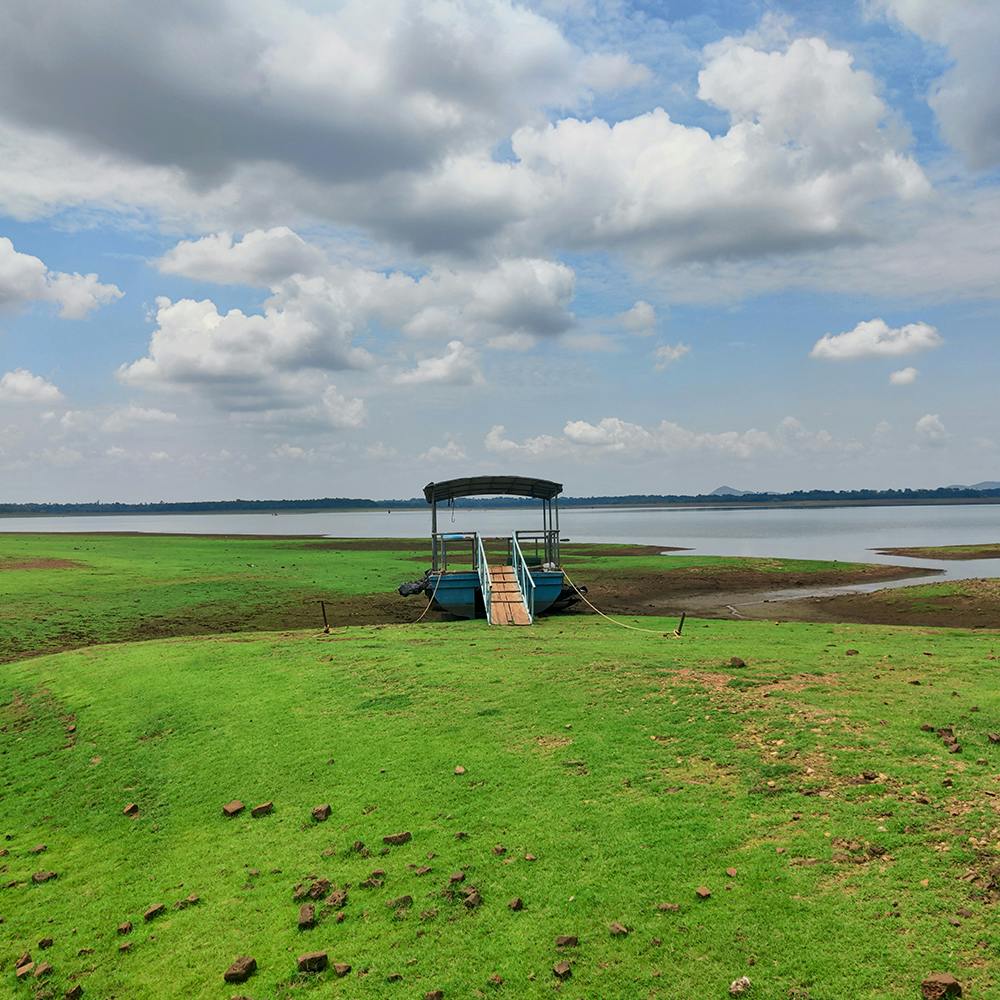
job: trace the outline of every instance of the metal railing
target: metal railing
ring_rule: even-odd
[[[516,533],[511,539],[511,562],[528,616],[529,622],[533,622],[535,603],[535,584],[522,551]]]
[[[524,530],[515,532],[514,536],[524,548],[533,548],[536,563],[559,565],[560,560],[559,537],[559,531],[554,529],[540,531]]]
[[[477,532],[475,536],[475,558],[487,621],[492,624],[491,613],[491,599],[492,595],[491,582],[488,563],[482,538]]]

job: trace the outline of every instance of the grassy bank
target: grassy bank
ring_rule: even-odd
[[[399,583],[419,578],[430,562],[426,540],[273,538],[133,535],[6,535],[0,537],[0,662],[98,643],[227,632],[312,627],[321,621],[318,600],[330,601],[329,614],[333,624],[405,623],[418,617],[424,598],[402,599],[394,592]],[[686,594],[894,578],[913,570],[845,563],[684,555],[661,556],[659,547],[578,544],[564,546],[564,561],[574,580],[591,587],[595,598],[614,610],[643,611],[651,604]]]
[[[996,922],[999,749],[986,739],[999,718],[998,635],[763,623],[690,622],[684,640],[669,640],[585,619],[549,619],[522,631],[464,623],[170,641],[88,649],[4,666],[0,679],[5,886],[0,893],[0,958],[12,995],[31,995],[13,982],[12,959],[25,949],[53,964],[52,990],[80,982],[89,996],[226,997],[417,997],[439,988],[448,996],[552,996],[554,962],[569,960],[568,997],[724,997],[730,981],[748,974],[760,998],[912,998],[923,975],[937,968],[956,972],[972,998],[998,990]],[[295,885],[320,877],[348,890],[344,909],[323,911],[317,928],[298,931]],[[346,978],[296,973],[296,955],[319,948],[354,968]],[[254,955],[260,971],[242,988],[221,980],[231,960]],[[223,802],[276,803],[269,816],[222,818]],[[481,892],[481,905],[468,908],[448,877],[459,870]],[[964,751],[957,755],[920,724],[953,725]],[[334,810],[325,824],[311,820],[311,808],[328,801]],[[383,836],[411,831],[404,846],[383,847]],[[556,935],[578,936],[575,948],[556,949]],[[146,924],[142,913],[159,902],[166,913]],[[362,888],[373,869],[384,869],[383,884]],[[54,881],[31,883],[40,869],[58,873]],[[139,805],[138,818],[122,815],[129,801]],[[126,920],[136,928],[124,938],[115,929]],[[199,903],[173,909],[191,892]]]
[[[996,543],[981,544],[892,548],[879,550],[881,554],[926,559],[970,560],[981,559],[1000,559],[1000,544]]]

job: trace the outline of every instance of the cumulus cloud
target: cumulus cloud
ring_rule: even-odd
[[[967,163],[974,169],[988,169],[1000,166],[1000,66],[995,55],[1000,48],[1000,13],[994,0],[949,0],[948,4],[935,0],[874,0],[874,6],[897,20],[908,29],[928,41],[946,48],[951,59],[951,67],[931,86],[928,98],[948,142],[963,155]]]
[[[442,462],[462,461],[468,458],[464,449],[455,439],[449,439],[445,444],[432,446],[419,456],[419,460],[423,461]]]
[[[414,369],[397,375],[395,379],[397,384],[404,385],[439,383],[454,385],[468,385],[481,384],[485,381],[479,367],[477,353],[457,339],[448,343],[445,356],[422,359]]]
[[[919,371],[915,367],[909,366],[902,369],[890,373],[889,380],[892,385],[911,385],[918,379]]]
[[[101,283],[96,274],[82,275],[51,271],[38,257],[18,252],[10,239],[0,236],[0,307],[20,307],[34,301],[55,303],[58,307],[60,315],[68,319],[81,319],[94,309],[122,297],[122,291],[115,285]]]
[[[950,435],[938,414],[926,414],[917,420],[915,426],[915,432],[919,443],[924,445],[935,446],[941,445],[949,439]]]
[[[655,308],[649,303],[644,300],[637,300],[631,308],[620,314],[617,318],[619,323],[627,330],[640,336],[651,336],[655,331],[657,321]]]
[[[679,343],[674,345],[664,344],[658,346],[653,352],[654,366],[657,371],[662,371],[688,354],[691,350],[690,346],[682,343]]]
[[[63,398],[63,394],[54,384],[24,368],[19,368],[0,376],[0,402],[49,404],[57,402]]]
[[[818,340],[809,355],[819,359],[839,361],[873,357],[897,357],[938,347],[943,343],[943,339],[936,328],[924,322],[908,324],[898,328],[891,328],[881,317],[872,320],[860,322],[853,330],[838,334],[827,334]]]
[[[130,430],[140,425],[161,424],[172,424],[178,421],[177,414],[172,412],[156,408],[148,408],[132,404],[114,410],[104,419],[101,426],[104,431],[111,433],[116,433]]]

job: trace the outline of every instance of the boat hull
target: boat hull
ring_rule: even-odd
[[[465,618],[476,618],[485,617],[485,609],[478,573],[470,572],[431,573],[428,577],[428,591],[434,593],[437,586],[434,600],[437,607],[450,614]],[[529,571],[535,584],[535,595],[534,614],[540,614],[547,610],[561,594],[564,584],[564,575],[561,570],[545,570],[535,569]]]

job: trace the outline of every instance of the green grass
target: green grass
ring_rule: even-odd
[[[103,642],[249,630],[310,626],[320,621],[319,599],[333,600],[340,623],[413,619],[419,614],[420,601],[407,602],[393,593],[401,582],[419,578],[430,561],[427,541],[385,540],[381,550],[370,551],[353,547],[364,542],[191,536],[40,535],[0,534],[0,662]],[[765,582],[770,576],[852,578],[867,567],[850,563],[680,555],[662,556],[653,548],[638,547],[632,555],[622,555],[623,546],[565,545],[565,562],[573,578],[581,583],[642,572],[684,574],[689,581],[703,586],[752,573]],[[62,568],[12,568],[41,560],[65,560],[74,565]]]
[[[890,548],[881,551],[885,554],[900,555],[917,558],[966,560],[971,559],[993,559],[1000,558],[1000,543],[981,543],[979,544]]]
[[[550,997],[556,934],[579,935],[565,997],[724,998],[730,981],[749,974],[753,999],[913,998],[928,971],[952,970],[972,998],[996,995],[998,947],[988,885],[996,872],[1000,750],[985,739],[1000,715],[997,633],[690,620],[681,641],[619,629],[597,619],[552,619],[527,629],[493,629],[480,622],[183,639],[87,649],[5,665],[0,672],[0,829],[8,838],[0,899],[0,964],[9,995],[30,997],[31,988],[13,983],[12,959],[24,949],[53,963],[52,994],[59,996],[77,973],[89,997],[418,997],[435,988],[457,997]],[[313,931],[297,931],[293,886],[313,874],[350,887],[343,924],[328,916]],[[355,967],[349,978],[297,975],[295,956],[318,948]],[[483,904],[472,912],[441,894],[458,868],[482,891]],[[223,970],[242,953],[256,957],[260,972],[242,988],[222,983]],[[237,796],[249,805],[273,798],[273,815],[225,820],[220,805]],[[921,723],[954,725],[965,752],[954,756]],[[116,925],[132,920],[134,951],[120,955]],[[380,853],[385,833],[412,831],[411,843]],[[309,809],[322,801],[334,806],[328,823],[312,823]],[[376,866],[387,873],[381,890],[358,887]],[[140,915],[159,901],[169,912],[149,925]],[[397,915],[385,903],[405,893],[415,902]],[[607,925],[616,919],[632,929],[625,938],[611,937]],[[43,867],[59,879],[35,886],[29,876]],[[202,897],[194,908],[171,909],[191,891]],[[357,839],[373,849],[367,860],[350,849]],[[130,800],[140,804],[139,819],[121,815]],[[660,901],[679,903],[679,913],[656,911]],[[641,626],[668,629],[667,622],[633,618]],[[749,662],[742,670],[724,666],[733,655]],[[520,914],[505,905],[515,895],[525,900]],[[35,945],[45,935],[56,941],[44,954]],[[698,885],[711,887],[711,899],[696,900]],[[950,926],[959,906],[973,913]]]

